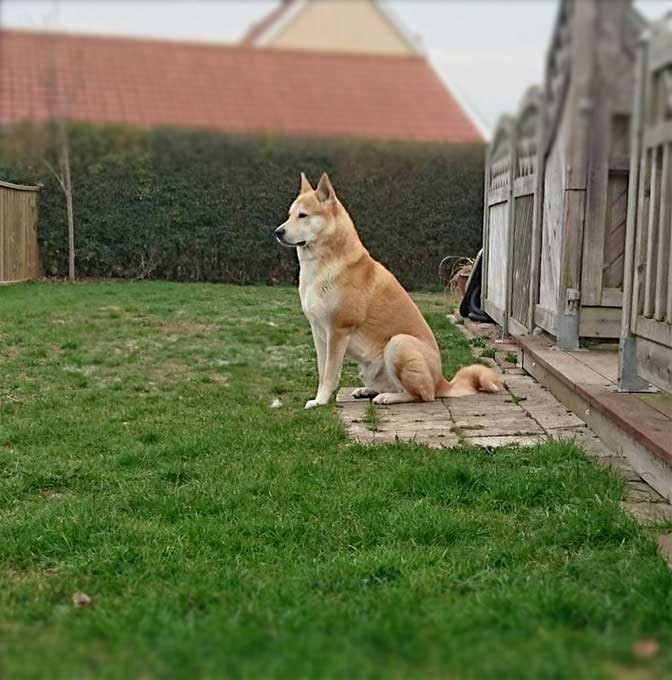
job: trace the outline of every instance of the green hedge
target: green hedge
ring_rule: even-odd
[[[87,277],[152,277],[178,280],[250,283],[274,281],[293,282],[297,269],[295,253],[276,245],[271,230],[286,218],[286,212],[297,191],[301,170],[315,182],[323,170],[329,172],[337,191],[356,222],[365,243],[375,257],[390,267],[406,286],[415,288],[436,284],[439,261],[448,254],[475,255],[481,241],[483,174],[483,147],[479,145],[439,145],[342,140],[295,139],[266,136],[234,136],[211,132],[162,129],[147,131],[112,126],[100,127],[72,124],[71,135],[78,276]],[[25,126],[0,134],[0,177],[10,181],[44,183],[40,204],[40,242],[46,274],[62,276],[67,271],[66,226],[63,195],[42,161],[21,147],[33,146],[35,131]]]

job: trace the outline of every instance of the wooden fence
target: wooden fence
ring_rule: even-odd
[[[633,139],[632,181],[627,227],[625,267],[625,286],[619,368],[619,382],[621,389],[631,390],[644,389],[648,381],[672,393],[672,73],[672,15],[653,26],[650,33],[640,46],[637,71],[638,78]]]
[[[512,204],[512,173],[515,160],[514,140],[512,119],[507,116],[501,118],[489,149],[486,166],[484,220],[484,240],[486,244],[483,271],[483,291],[484,308],[491,317],[506,328],[509,263],[507,255],[509,247],[509,223]]]
[[[533,86],[524,96],[518,115],[514,124],[515,158],[512,193],[512,238],[510,242],[508,260],[512,264],[508,284],[510,295],[508,306],[509,315],[508,324],[512,332],[523,333],[532,327],[534,304],[533,286],[536,287],[539,246],[537,237],[542,197],[540,180],[543,175],[542,133],[543,123],[543,101],[540,89]]]
[[[0,181],[0,284],[32,279],[40,276],[40,267],[37,236],[38,202],[38,187],[16,185]]]
[[[486,162],[486,195],[484,219],[484,308],[506,333],[523,334],[538,327],[555,336],[559,347],[578,348],[582,338],[619,338],[620,332],[629,160],[629,145],[636,45],[644,24],[628,0],[584,0],[580,2],[562,1],[548,53],[543,88],[533,88],[525,95],[516,117],[505,116],[499,123]]]

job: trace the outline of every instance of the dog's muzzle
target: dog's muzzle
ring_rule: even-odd
[[[288,242],[285,238],[285,228],[281,226],[276,229],[275,232],[276,239],[283,245],[290,247],[297,247],[304,246],[306,242],[302,241],[297,243],[292,243]]]

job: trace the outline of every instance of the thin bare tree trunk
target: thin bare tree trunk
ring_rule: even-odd
[[[65,123],[63,122],[61,126],[62,141],[61,146],[61,164],[63,172],[63,188],[66,199],[66,207],[68,227],[68,261],[69,281],[74,282],[76,278],[75,257],[75,244],[74,221],[72,182],[71,176],[70,157],[69,141]]]

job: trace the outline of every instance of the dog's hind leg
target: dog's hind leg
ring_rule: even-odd
[[[404,403],[416,401],[433,401],[435,397],[435,382],[429,362],[428,354],[418,339],[412,336],[400,334],[390,339],[385,348],[384,355],[384,361],[387,376],[396,388],[394,392],[384,392],[375,397],[373,402],[377,404],[387,404]]]

